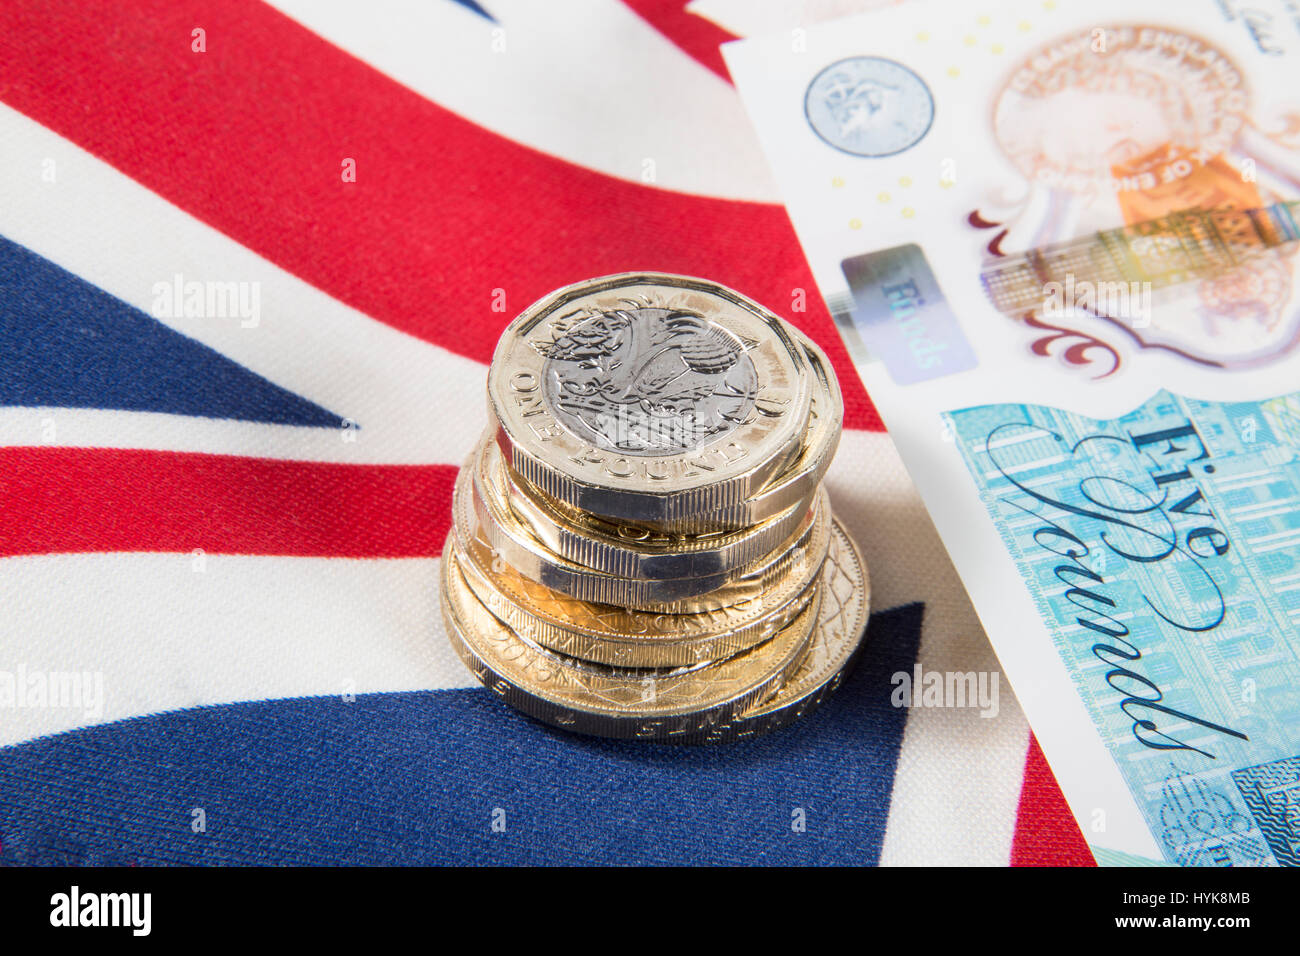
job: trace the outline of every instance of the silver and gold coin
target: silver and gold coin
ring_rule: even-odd
[[[705,614],[761,599],[778,587],[795,566],[806,560],[810,550],[824,555],[829,539],[830,504],[822,490],[806,519],[787,542],[749,568],[743,569],[717,589],[693,596],[668,600],[654,599],[642,601],[622,602],[583,598],[594,603],[615,604],[634,610],[673,615]],[[573,575],[583,573],[585,569],[563,561],[525,533],[514,542],[521,550],[510,548],[504,551],[494,543],[503,540],[482,524],[472,478],[477,459],[477,451],[462,469],[453,490],[453,531],[463,549],[467,549],[469,540],[477,535],[490,554],[493,568],[510,568],[529,580],[553,590],[573,595],[547,582],[569,583]],[[605,579],[613,576],[600,576],[600,588],[605,588]]]
[[[869,607],[869,580],[861,556],[833,515],[822,480],[840,439],[844,402],[825,353],[803,335],[747,298],[709,281],[655,273],[630,273],[590,280],[559,290],[526,309],[503,333],[488,373],[489,429],[459,474],[452,497],[453,527],[442,556],[441,607],[448,640],[477,678],[509,705],[555,726],[596,735],[699,744],[745,739],[785,725],[826,701],[850,671],[862,642]]]
[[[818,617],[819,599],[811,600],[792,622],[767,641],[750,650],[720,662],[642,674],[581,662],[552,653],[506,627],[478,600],[461,573],[453,538],[449,538],[442,557],[443,618],[449,639],[465,664],[484,685],[512,706],[543,721],[569,730],[613,737],[687,741],[702,740],[738,714],[778,693],[809,649],[809,638]]]
[[[818,346],[796,329],[790,330],[807,355],[813,382],[809,418],[801,451],[784,470],[752,497],[736,502],[720,511],[690,515],[675,520],[619,525],[628,533],[641,532],[683,534],[702,534],[721,528],[746,528],[767,521],[792,503],[808,497],[822,480],[839,444],[843,420],[843,401],[839,384],[828,358]],[[532,498],[542,496],[541,492],[520,476],[512,475],[511,480]],[[553,507],[564,514],[583,513],[558,501],[552,501]]]
[[[736,602],[688,613],[667,613],[579,600],[529,579],[496,555],[476,530],[458,525],[455,534],[461,571],[476,596],[500,621],[519,634],[548,649],[567,656],[619,667],[655,667],[682,666],[728,658],[772,637],[792,620],[813,597],[813,591],[832,539],[830,508],[822,503],[804,534],[790,545],[778,570],[761,586],[738,591]]]
[[[536,537],[511,507],[509,486],[503,469],[498,467],[500,451],[492,441],[483,442],[458,480],[453,493],[453,510],[460,510],[459,502],[471,500],[479,532],[504,561],[538,583],[586,601],[637,607],[660,607],[711,593],[753,570],[749,567],[665,578],[631,577],[606,572],[568,559],[554,552]],[[793,535],[814,520],[815,501],[801,516]],[[756,561],[765,567],[768,556],[760,556]]]
[[[820,578],[821,600],[818,622],[807,655],[779,692],[767,700],[752,706],[726,727],[719,727],[703,742],[715,743],[752,737],[778,729],[815,710],[834,694],[851,670],[864,643],[869,614],[870,586],[867,569],[858,549],[839,522],[835,520],[831,546]]]
[[[488,447],[484,467],[501,469],[510,507],[538,540],[563,558],[608,574],[639,578],[676,578],[725,574],[752,563],[789,539],[808,513],[816,487],[815,482],[804,496],[765,520],[741,529],[685,534],[626,524],[566,507],[533,490],[521,480],[515,480],[495,447]]]
[[[632,522],[686,522],[703,514],[725,516],[775,478],[801,450],[814,387],[808,356],[784,322],[751,300],[712,282],[658,273],[629,273],[595,279],[559,290],[526,309],[504,332],[489,368],[488,395],[502,450],[511,469],[548,495],[585,512]]]
[[[795,334],[808,357],[814,387],[805,441],[799,455],[788,468],[752,497],[746,500],[736,517],[747,523],[764,521],[793,502],[804,499],[818,488],[836,452],[842,432],[844,410],[842,396],[836,376],[825,352],[796,330]]]

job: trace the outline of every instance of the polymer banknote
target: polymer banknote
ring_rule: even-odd
[[[1077,692],[1164,853],[1184,865],[1300,864],[1300,434],[1300,393],[1265,402],[1202,402],[1162,392],[1129,414],[1106,422],[1044,406],[1000,404],[953,411],[944,417],[1007,552],[1012,556]]]
[[[990,4],[913,0],[867,14],[725,45],[726,59],[772,167],[814,276],[856,366],[911,473],[1093,853],[1102,864],[1288,865],[1300,862],[1300,417],[1300,87],[1300,8],[1288,1],[1057,0]]]

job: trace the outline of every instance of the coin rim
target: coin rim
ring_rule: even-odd
[[[814,657],[817,642],[828,638],[825,621],[820,620],[810,640],[810,648],[803,662],[781,690],[767,699],[752,706],[729,723],[688,741],[697,745],[720,745],[751,739],[783,728],[818,709],[837,692],[856,665],[867,642],[867,627],[870,611],[870,582],[867,567],[856,544],[837,518],[834,523],[836,546],[847,550],[860,574],[860,585],[853,588],[863,596],[851,627],[845,627],[822,666],[806,671],[809,659]],[[828,584],[823,577],[820,581],[824,588]]]
[[[724,658],[742,652],[772,636],[794,617],[817,583],[830,544],[832,523],[827,510],[822,510],[809,530],[807,542],[795,546],[803,549],[800,564],[791,567],[776,588],[787,582],[782,599],[748,620],[730,621],[724,626],[678,635],[638,631],[602,633],[582,628],[559,613],[549,613],[532,597],[506,582],[480,559],[476,547],[491,550],[482,537],[457,534],[457,549],[464,578],[481,602],[504,624],[541,645],[557,653],[613,666],[671,666]],[[709,609],[704,612],[675,614],[609,605],[624,614],[656,619],[677,618],[697,620],[704,614],[724,616],[728,608]],[[559,600],[589,604],[561,592],[554,592]],[[511,572],[538,588],[545,588],[512,568]]]
[[[614,538],[603,525],[616,525],[613,520],[576,514],[568,515],[522,481],[517,481],[502,456],[498,465],[509,492],[509,505],[514,515],[527,525],[533,536],[552,552],[579,565],[617,576],[641,578],[674,578],[727,573],[752,563],[784,542],[802,522],[813,502],[806,496],[766,519],[746,528],[677,536],[674,546],[639,546],[637,542]]]
[[[761,520],[780,511],[789,501],[797,501],[816,491],[837,451],[842,434],[844,409],[841,390],[834,369],[824,351],[800,331],[793,329],[795,336],[807,353],[815,374],[814,397],[823,389],[829,413],[825,419],[826,425],[803,445],[800,455],[787,471],[776,477],[747,501],[746,520]]]
[[[866,631],[870,616],[871,587],[868,567],[856,543],[837,517],[833,522],[832,555],[838,547],[846,557],[851,558],[858,575],[847,574],[854,582],[854,594],[861,594],[861,604],[854,616],[851,626],[845,626],[841,640],[828,658],[827,665],[814,671],[811,677],[797,670],[783,688],[774,696],[742,713],[733,726],[737,737],[752,736],[773,731],[789,724],[819,707],[839,689],[845,676],[850,673],[867,642]],[[826,639],[826,626],[820,619],[811,641]],[[823,586],[827,583],[823,576],[820,580]]]
[[[728,660],[707,666],[711,668],[740,667],[743,659],[772,646],[788,631],[790,645],[778,659],[777,666],[762,671],[753,684],[725,699],[701,708],[695,702],[672,709],[645,711],[599,706],[581,707],[546,693],[548,689],[526,687],[502,673],[476,639],[476,626],[498,630],[502,639],[539,657],[548,666],[589,669],[596,666],[566,661],[506,627],[480,602],[459,571],[454,538],[449,536],[442,555],[441,608],[447,635],[458,655],[478,680],[512,706],[540,720],[573,731],[611,737],[659,738],[658,724],[679,719],[698,720],[701,726],[669,737],[696,736],[723,720],[729,720],[758,700],[777,692],[785,677],[801,663],[820,612],[820,594],[795,620],[772,639]],[[481,616],[479,622],[466,622],[460,614],[471,613]],[[457,596],[461,596],[474,603],[458,611]],[[644,679],[627,678],[640,686]],[[701,671],[691,669],[697,679]]]
[[[826,525],[824,537],[828,543],[831,507],[824,489],[820,489],[816,506],[810,514],[807,525],[802,525],[792,534],[791,539],[769,555],[757,560],[752,567],[741,569],[721,588],[697,596],[668,601],[623,602],[623,606],[638,611],[672,614],[700,613],[730,607],[750,599],[746,593],[761,593],[771,588],[774,582],[790,571],[790,565],[802,554],[796,549],[812,535],[817,525]],[[474,459],[473,454],[461,469],[453,489],[452,503],[454,532],[458,537],[478,533],[481,526],[475,502],[471,475]],[[541,585],[534,575],[512,563],[513,570]],[[484,544],[496,555],[502,553],[483,535]],[[540,543],[534,542],[534,546],[541,548]],[[466,482],[472,484],[467,491]]]
[[[480,529],[489,545],[520,573],[539,583],[581,599],[601,603],[644,607],[702,598],[746,573],[746,566],[729,571],[669,578],[639,578],[614,575],[584,566],[558,555],[533,536],[525,524],[515,516],[502,496],[505,491],[492,485],[491,456],[500,452],[489,442],[484,442],[471,457],[471,462],[458,478],[453,491],[453,509],[464,494],[464,477],[467,470],[473,509]],[[791,537],[799,534],[807,521],[814,520],[818,498]],[[754,563],[758,564],[767,558],[761,555]],[[783,548],[783,541],[773,551]]]

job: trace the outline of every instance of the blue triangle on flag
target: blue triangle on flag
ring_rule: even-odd
[[[16,243],[0,236],[0,395],[0,406],[87,408],[141,411],[301,426],[344,427],[344,418],[271,382],[202,343],[188,337]]]

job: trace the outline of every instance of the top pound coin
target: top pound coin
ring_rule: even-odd
[[[528,308],[502,333],[488,375],[489,402],[499,427],[497,439],[509,466],[548,495],[591,513],[629,521],[664,522],[729,510],[761,489],[800,453],[814,385],[807,355],[783,321],[746,297],[715,283],[688,277],[654,273],[627,273],[589,280],[557,290]]]

